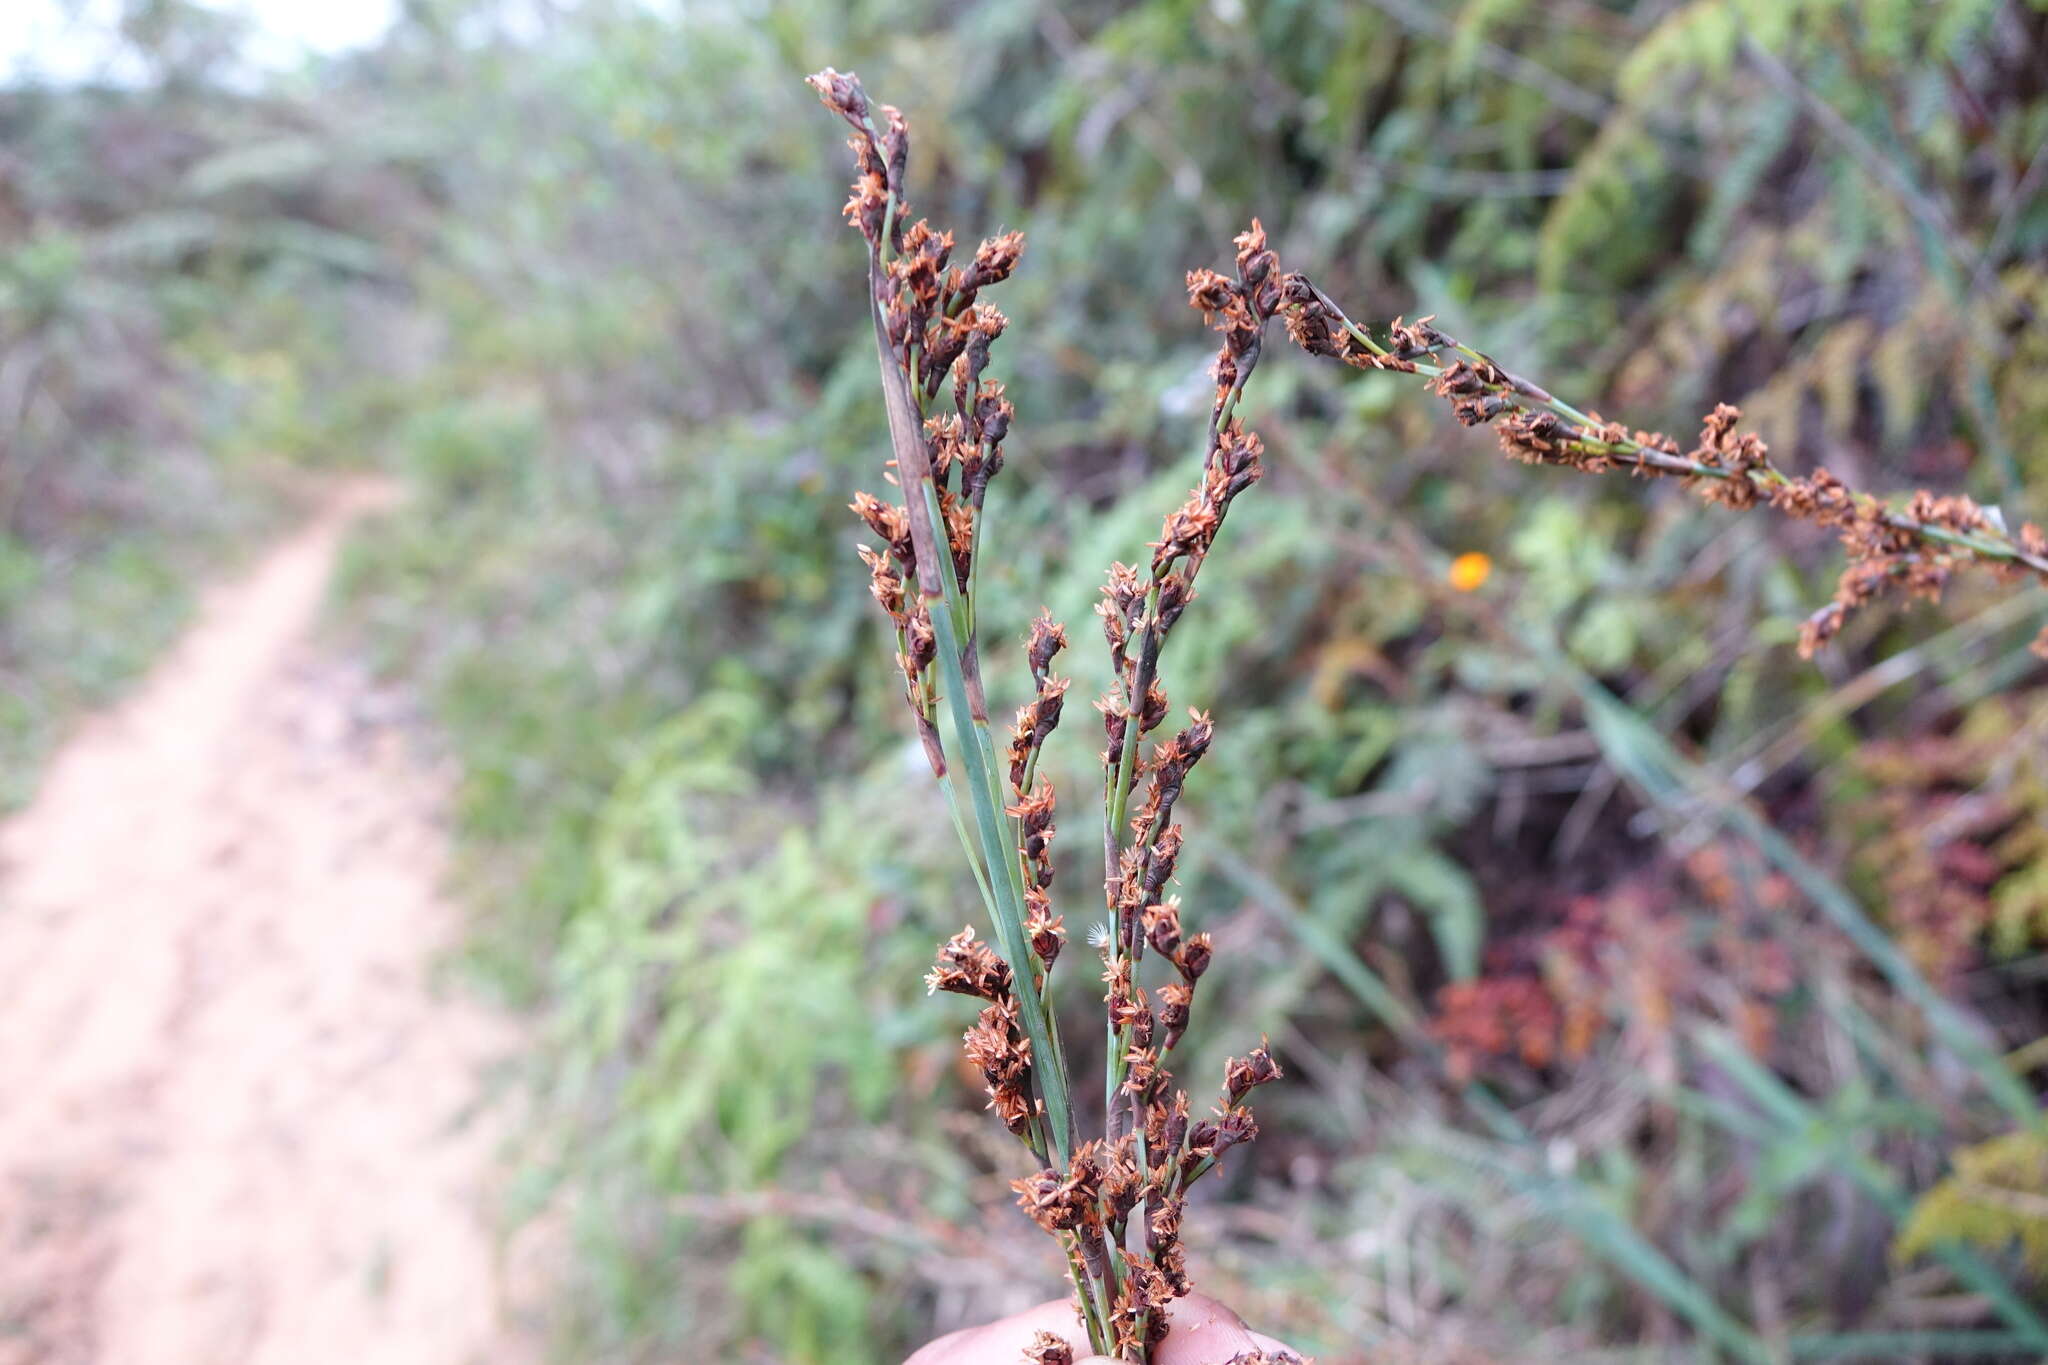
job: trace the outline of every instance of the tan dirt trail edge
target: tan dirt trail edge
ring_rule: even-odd
[[[511,1365],[538,1358],[531,1333],[517,1327],[491,1226],[506,1105],[485,1105],[488,1073],[519,1045],[517,1028],[436,970],[461,935],[461,912],[443,895],[445,782],[423,766],[360,672],[310,639],[342,535],[357,516],[389,499],[386,487],[362,482],[336,489],[310,523],[205,601],[196,625],[123,705],[86,723],[57,757],[31,806],[0,828],[0,1365]]]

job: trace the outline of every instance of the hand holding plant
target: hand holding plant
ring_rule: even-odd
[[[1064,1360],[1076,1365],[1099,1365],[1110,1358],[1080,1354],[1086,1337],[1071,1299],[1051,1301],[1027,1311],[984,1326],[950,1334],[916,1352],[905,1365],[1013,1365],[1021,1359],[1036,1365],[1057,1365]],[[1174,1301],[1167,1311],[1171,1329],[1153,1350],[1153,1365],[1295,1365],[1301,1358],[1280,1342],[1248,1329],[1233,1311],[1205,1295],[1193,1294]]]

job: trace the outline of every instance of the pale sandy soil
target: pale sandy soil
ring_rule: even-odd
[[[423,767],[360,672],[309,637],[345,526],[383,493],[365,484],[336,492],[310,524],[208,600],[196,627],[124,705],[87,723],[52,765],[34,805],[0,829],[0,1365],[471,1365],[517,1365],[538,1355],[516,1312],[493,1222],[509,1103],[484,1104],[519,1041],[515,1028],[438,969],[460,934],[460,914],[442,893],[444,782]]]

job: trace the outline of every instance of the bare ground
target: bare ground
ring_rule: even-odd
[[[513,1365],[538,1354],[509,1306],[492,1205],[505,1105],[486,1106],[489,1073],[519,1042],[514,1027],[437,971],[461,931],[459,912],[440,894],[446,848],[439,813],[446,783],[422,766],[359,671],[308,638],[342,533],[384,490],[352,484],[244,578],[209,596],[197,625],[126,704],[89,722],[56,759],[33,806],[0,829],[0,1365],[322,1365],[326,1362]]]

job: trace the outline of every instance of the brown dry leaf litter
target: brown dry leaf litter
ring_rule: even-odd
[[[518,1329],[491,1220],[505,1105],[485,1105],[488,1071],[519,1042],[511,1025],[436,973],[462,926],[443,894],[442,782],[422,768],[358,674],[308,640],[343,531],[386,492],[363,483],[336,491],[314,520],[240,581],[211,595],[195,628],[125,705],[88,723],[53,764],[34,805],[0,829],[0,1365],[184,1363],[510,1365],[539,1356],[531,1333]]]

